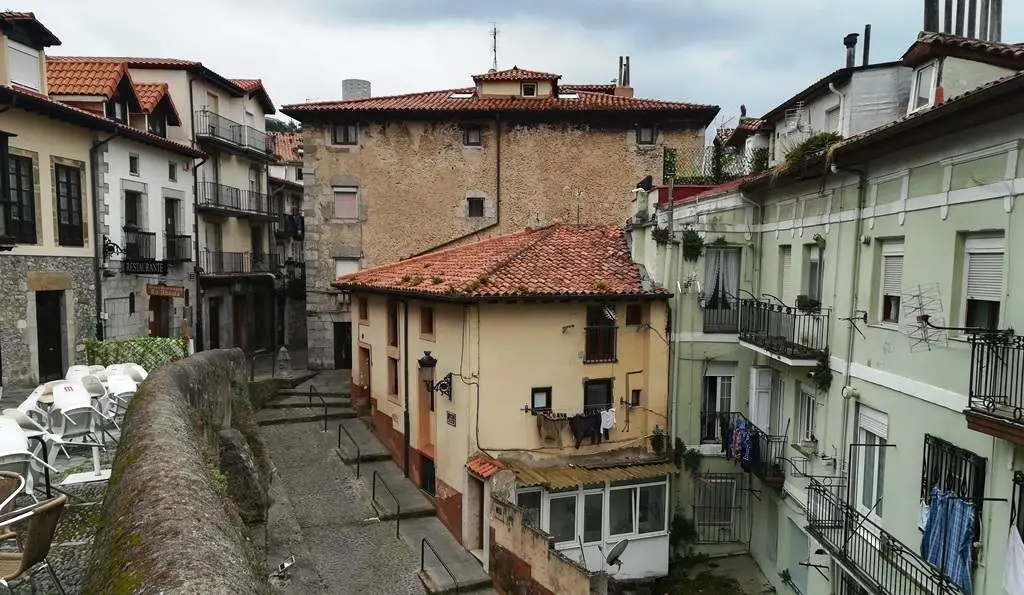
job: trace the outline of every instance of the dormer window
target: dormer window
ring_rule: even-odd
[[[42,91],[42,72],[41,63],[42,51],[7,38],[8,62],[11,82],[18,85],[37,91]]]
[[[166,121],[165,116],[153,114],[147,118],[148,122],[148,131],[151,133],[161,137],[166,137]]]
[[[125,105],[114,100],[106,101],[105,110],[106,116],[119,122],[125,123],[127,113],[125,109]]]
[[[935,96],[937,67],[935,63],[933,62],[920,67],[915,70],[908,113],[912,113],[929,106],[933,105]]]
[[[537,84],[532,82],[523,82],[521,88],[523,97],[537,97]]]

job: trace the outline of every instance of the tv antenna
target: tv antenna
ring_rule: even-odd
[[[496,23],[492,23],[492,27],[490,33],[492,40],[492,45],[491,49],[492,53],[492,70],[497,71],[498,67],[497,42],[498,35],[499,31],[496,25]]]
[[[933,345],[945,347],[948,343],[948,327],[946,329],[940,290],[938,283],[923,285],[919,285],[911,289],[903,289],[901,297],[902,315],[901,332],[909,338],[911,352],[926,350],[930,351]]]

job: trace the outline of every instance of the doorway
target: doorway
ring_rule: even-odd
[[[64,339],[63,291],[40,291],[35,293],[39,377],[42,382],[63,378],[65,370],[63,349]]]
[[[420,488],[432,497],[436,496],[436,473],[434,460],[426,456],[421,456]]]
[[[484,535],[486,519],[484,507],[485,499],[485,482],[472,475],[468,475],[467,494],[467,500],[469,505],[468,526],[465,532],[466,546],[478,559],[482,559],[484,546]]]
[[[222,298],[218,297],[212,297],[208,299],[209,309],[209,341],[210,349],[220,349],[221,310],[222,304]]]
[[[233,346],[247,351],[248,345],[247,329],[252,321],[248,315],[246,295],[234,295],[232,303],[233,319]]]
[[[151,313],[150,332],[150,336],[161,337],[169,337],[171,325],[171,298],[160,296],[150,296],[149,301],[149,308]]]
[[[352,365],[352,331],[351,322],[335,322],[333,325],[334,337],[334,365],[335,369],[351,369]]]

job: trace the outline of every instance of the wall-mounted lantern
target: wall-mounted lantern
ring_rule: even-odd
[[[452,389],[453,373],[448,373],[435,384],[434,380],[437,361],[432,355],[430,351],[424,351],[424,355],[418,360],[420,371],[421,379],[424,383],[430,395],[431,404],[433,404],[435,392],[439,392],[451,401],[452,399]]]

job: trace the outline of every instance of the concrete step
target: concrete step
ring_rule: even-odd
[[[412,519],[433,516],[436,512],[430,500],[404,475],[399,467],[391,460],[361,464],[361,479],[372,496],[373,506],[381,520],[396,519]]]
[[[274,409],[264,408],[255,414],[254,418],[259,426],[316,422],[323,422],[325,415],[322,408],[294,408]],[[328,407],[326,417],[328,422],[336,420],[353,419],[357,417],[356,411],[347,407]]]
[[[400,535],[418,552],[422,552],[424,570],[418,574],[428,593],[439,595],[471,593],[493,588],[493,581],[478,559],[465,549],[440,521],[435,517],[403,521],[400,528]],[[423,546],[424,537],[436,551],[437,555],[428,547]]]
[[[284,408],[303,408],[322,409],[323,405],[320,400],[314,396],[311,400],[308,395],[299,395],[289,396],[287,395],[282,398],[266,403],[263,408],[279,409]],[[321,395],[325,403],[330,407],[348,407],[350,404],[350,399],[346,397],[334,397]]]
[[[325,399],[330,398],[338,399],[339,398],[350,398],[350,391],[344,390],[321,390],[313,393],[318,394]],[[299,396],[308,397],[310,393],[309,389],[295,388],[289,389],[282,389],[278,391],[278,395],[282,397],[289,396]]]
[[[337,445],[337,452],[343,462],[350,465],[358,462],[363,463],[385,461],[390,460],[391,456],[389,452],[364,423],[360,420],[346,420],[339,423],[348,433],[348,436],[341,431]],[[336,426],[333,431],[339,432]],[[355,446],[358,445],[358,453]]]

